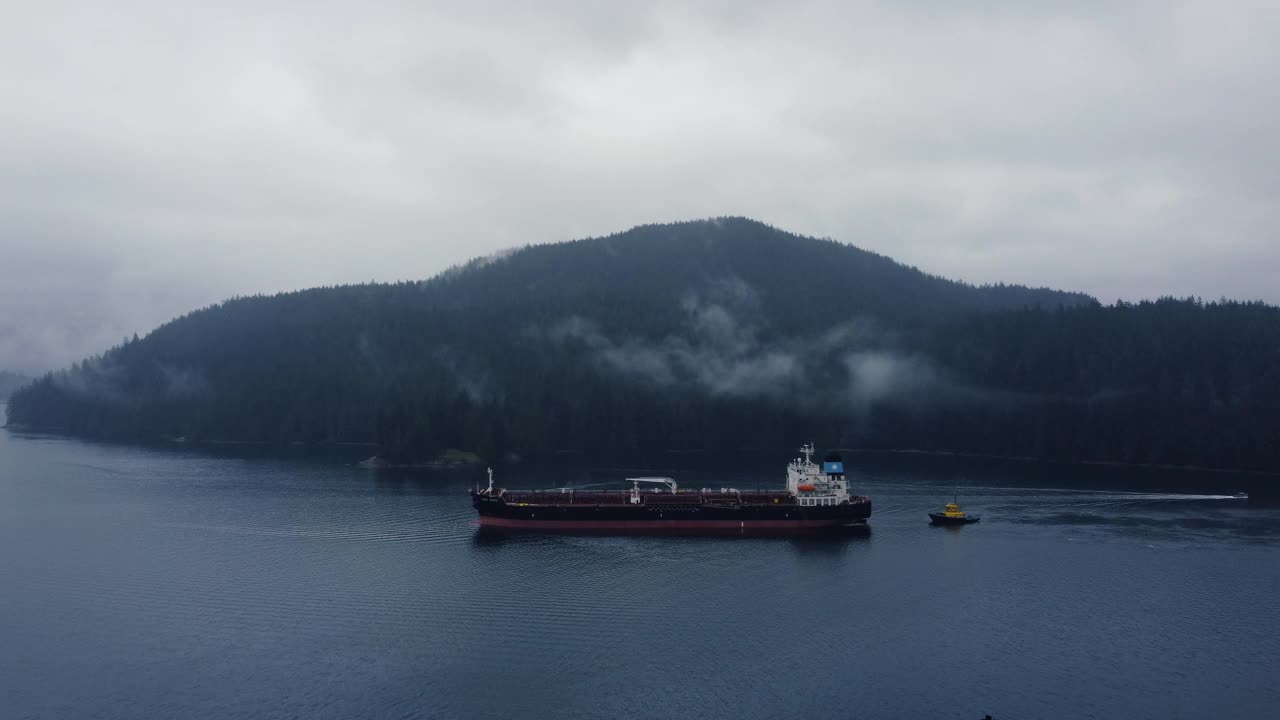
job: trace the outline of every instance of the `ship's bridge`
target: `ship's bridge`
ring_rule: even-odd
[[[820,466],[812,462],[814,448],[811,443],[803,446],[800,450],[803,456],[792,461],[787,467],[787,491],[797,498],[797,504],[804,506],[823,506],[844,504],[849,500],[848,483],[844,473],[843,460],[837,455],[828,455]]]

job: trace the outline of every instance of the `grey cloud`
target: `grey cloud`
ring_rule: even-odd
[[[660,386],[672,386],[686,383],[716,395],[784,397],[803,381],[804,369],[795,351],[765,348],[756,338],[756,329],[747,323],[742,323],[723,305],[705,303],[692,294],[681,302],[687,316],[686,334],[669,336],[657,342],[641,338],[627,337],[616,340],[605,334],[593,322],[578,316],[567,318],[546,331],[547,338],[554,342],[580,341],[586,346],[601,369],[626,375]]]
[[[849,378],[848,392],[851,405],[856,408],[865,409],[875,403],[901,398],[904,394],[936,391],[940,385],[939,374],[928,360],[915,356],[906,356],[881,350],[850,352],[844,359]]]
[[[933,272],[974,282],[1006,281],[1083,290],[1106,300],[1187,294],[1280,300],[1280,213],[1271,197],[1280,180],[1280,138],[1277,133],[1280,7],[1271,2],[943,3],[744,2],[619,4],[567,1],[535,5],[491,0],[461,3],[370,2],[358,8],[298,3],[29,3],[7,9],[0,31],[0,328],[0,366],[35,372],[67,363],[189,310],[235,295],[345,282],[418,279],[498,249],[612,232],[645,222],[744,214],[802,234],[837,237]],[[709,293],[703,303],[734,307]],[[786,375],[784,362],[761,372]]]
[[[791,336],[765,344],[758,339],[759,329],[747,320],[740,319],[743,306],[750,306],[756,294],[743,282],[735,279],[713,283],[712,288],[732,287],[740,299],[738,306],[707,303],[694,294],[682,300],[687,322],[683,333],[656,340],[627,336],[613,338],[593,322],[580,316],[569,317],[544,330],[532,329],[530,334],[558,344],[581,342],[598,369],[662,387],[685,387],[718,396],[764,398],[804,407],[861,412],[878,403],[910,407],[934,406],[946,403],[989,401],[983,394],[952,382],[925,358],[895,350],[891,334],[876,330],[874,322],[862,318],[836,327],[816,336]],[[845,377],[832,386],[832,380],[821,373],[832,364],[843,366]]]
[[[77,362],[79,373],[65,368],[51,374],[52,382],[63,391],[75,395],[89,396],[113,405],[122,406],[135,406],[139,401],[137,397],[127,391],[127,372],[108,355],[96,356]],[[179,397],[211,392],[210,385],[201,373],[191,369],[161,364],[155,367],[159,382],[158,391],[171,397]]]

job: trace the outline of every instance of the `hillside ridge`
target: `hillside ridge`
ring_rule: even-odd
[[[172,438],[286,442],[374,442],[385,457],[413,461],[449,448],[526,455],[570,449],[789,447],[799,438],[831,444],[1223,467],[1280,468],[1272,432],[1280,380],[1280,310],[1262,304],[1176,300],[1105,306],[1084,294],[1012,285],[977,286],[941,278],[841,242],[794,235],[743,217],[636,227],[616,235],[521,248],[482,258],[423,281],[339,286],[233,299],[177,318],[148,334],[26,386],[10,402],[10,421],[27,427],[122,440]]]

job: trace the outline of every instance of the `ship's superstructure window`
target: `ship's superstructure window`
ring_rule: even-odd
[[[827,506],[836,504],[836,499],[832,497],[802,497],[798,499],[801,506]]]

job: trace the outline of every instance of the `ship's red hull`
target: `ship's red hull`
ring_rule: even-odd
[[[472,491],[473,504],[479,515],[478,523],[485,528],[564,532],[679,534],[813,533],[862,526],[871,514],[870,498],[855,496],[836,504],[800,504],[797,497],[787,492],[690,491],[633,493],[613,491],[498,491]]]
[[[550,530],[657,530],[661,531],[706,530],[807,530],[839,528],[850,524],[844,521],[828,519],[797,520],[695,520],[691,519],[671,520],[570,520],[564,521],[486,516],[481,516],[477,521],[479,525],[487,527]]]

